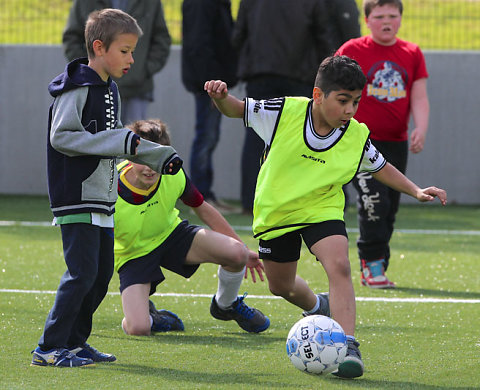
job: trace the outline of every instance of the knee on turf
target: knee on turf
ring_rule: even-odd
[[[135,320],[128,321],[124,318],[122,321],[122,327],[126,335],[145,336],[149,336],[151,333],[151,327],[149,319],[147,318],[141,321],[137,319]]]

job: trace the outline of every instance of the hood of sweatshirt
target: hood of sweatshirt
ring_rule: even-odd
[[[48,87],[49,93],[54,97],[55,97],[67,91],[84,86],[103,86],[112,84],[111,77],[105,83],[95,70],[88,66],[88,58],[78,58],[67,64],[63,73],[60,74],[52,80]]]

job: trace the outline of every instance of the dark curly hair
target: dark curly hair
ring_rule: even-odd
[[[366,83],[366,78],[362,71],[362,69],[356,61],[346,56],[331,56],[324,59],[320,65],[316,77],[314,86],[321,89],[325,96],[328,96],[331,91],[348,90],[352,91],[357,90],[362,90]]]

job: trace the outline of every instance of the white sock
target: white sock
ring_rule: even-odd
[[[127,336],[128,334],[125,329],[123,324],[123,320],[122,319],[121,325],[122,329]]]
[[[221,309],[228,309],[237,298],[239,289],[243,279],[245,271],[245,267],[242,271],[236,272],[232,272],[226,271],[221,265],[218,269],[218,287],[217,292],[215,296],[216,301],[218,305]]]
[[[317,294],[316,297],[317,300],[315,306],[310,310],[306,312],[310,314],[315,312],[319,309],[320,305],[320,300],[319,298]]]

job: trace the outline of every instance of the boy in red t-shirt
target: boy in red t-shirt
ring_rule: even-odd
[[[403,9],[402,0],[364,0],[365,21],[372,34],[348,41],[338,49],[336,54],[349,56],[358,62],[367,78],[367,84],[363,91],[361,101],[355,119],[367,125],[371,132],[371,141],[387,160],[404,174],[406,169],[408,152],[417,153],[422,151],[427,131],[429,118],[429,102],[427,94],[426,81],[428,75],[423,54],[417,45],[397,38],[397,33],[400,27]],[[399,206],[400,193],[387,187],[374,179],[370,173],[359,173],[352,181],[358,194],[358,216],[360,231],[360,236],[357,243],[362,271],[361,280],[362,285],[374,288],[394,288],[395,284],[384,275],[388,266],[390,254],[389,241],[393,232],[395,216]],[[415,126],[411,133],[409,141],[407,131],[411,113]]]

